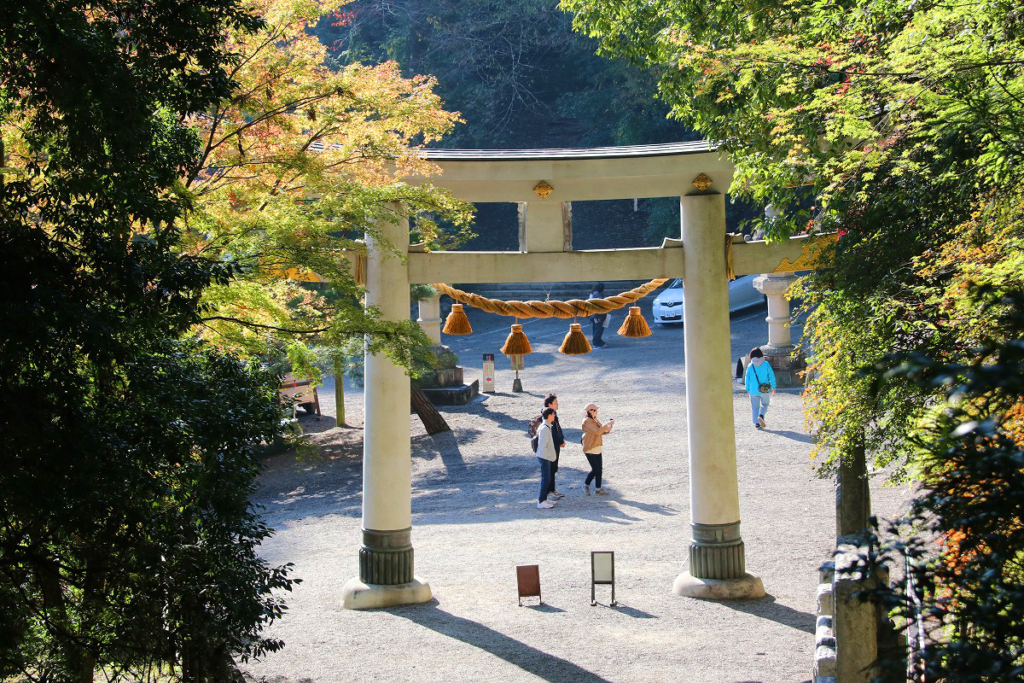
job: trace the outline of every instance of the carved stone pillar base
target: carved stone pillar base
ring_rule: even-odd
[[[413,563],[414,553],[411,543],[411,528],[398,530],[382,531],[363,529],[363,543],[359,553],[359,578],[368,584],[389,585],[404,584],[413,581],[414,571]]]
[[[342,607],[346,609],[360,610],[369,609],[378,609],[396,606],[425,603],[432,599],[432,592],[429,584],[414,578],[411,582],[395,585],[378,585],[368,584],[357,578],[353,578],[346,583],[342,592]]]
[[[411,527],[406,529],[383,531],[363,529],[363,543],[359,553],[360,575],[346,583],[343,589],[342,604],[345,609],[371,609],[426,602],[432,598],[430,585],[414,577],[414,552],[411,542]]]
[[[722,580],[697,578],[685,572],[678,575],[673,585],[673,592],[678,595],[686,597],[711,600],[742,600],[763,598],[766,594],[760,578],[750,574],[745,574],[740,578]]]
[[[692,539],[689,550],[690,570],[678,576],[673,587],[675,593],[683,596],[707,599],[743,599],[763,597],[765,593],[760,579],[745,572],[744,545],[740,535],[740,523],[736,522],[729,524],[705,524],[691,523]]]

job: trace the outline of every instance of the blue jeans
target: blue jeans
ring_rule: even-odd
[[[765,415],[770,403],[771,394],[749,393],[752,410],[753,425],[758,425],[758,417]]]
[[[589,486],[593,481],[596,485],[599,490],[602,486],[603,454],[596,454],[584,453],[591,467],[591,471],[587,476],[585,480],[585,485]]]
[[[546,500],[548,496],[553,490],[553,468],[554,462],[538,457],[541,469],[541,481],[538,502],[542,502]]]
[[[599,347],[604,345],[602,338],[604,330],[604,316],[594,316],[592,319],[592,336],[593,338],[592,345]]]

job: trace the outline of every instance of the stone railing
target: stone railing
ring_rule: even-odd
[[[860,558],[868,554],[868,546],[849,538],[840,540],[833,561],[825,563],[819,571],[814,662],[812,676],[813,683],[869,683],[878,679],[880,673],[877,667],[880,652],[899,646],[897,635],[882,607],[866,598],[864,592],[889,582],[888,568],[878,566],[873,575],[867,575],[860,565]]]

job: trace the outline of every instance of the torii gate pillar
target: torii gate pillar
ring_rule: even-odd
[[[691,540],[689,551],[689,571],[678,575],[673,588],[677,594],[690,597],[712,599],[760,598],[765,595],[761,579],[745,572],[745,551],[741,535],[730,363],[730,334],[726,261],[723,253],[726,234],[724,194],[681,196],[682,237],[684,244],[684,331],[690,488]]]
[[[371,609],[430,601],[432,595],[429,585],[414,576],[414,553],[411,540],[411,449],[409,422],[411,384],[405,370],[381,354],[366,353],[365,360],[362,543],[359,553],[359,576],[347,582],[342,593],[342,606],[349,609]],[[409,237],[408,220],[394,224],[380,225],[380,234],[388,243],[382,246],[372,235],[367,234],[366,306],[377,306],[383,319],[395,321],[408,320],[410,310],[409,281],[407,265],[388,246],[403,256],[408,253]]]

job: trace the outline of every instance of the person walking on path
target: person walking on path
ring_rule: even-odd
[[[565,496],[558,492],[556,486],[556,475],[558,470],[560,453],[561,449],[565,444],[564,435],[558,419],[557,412],[559,406],[557,397],[553,392],[544,399],[544,406],[545,410],[549,408],[554,411],[554,417],[551,430],[555,451],[555,458],[551,473],[551,497],[557,500]]]
[[[758,429],[766,428],[765,415],[770,403],[771,395],[775,393],[776,387],[776,379],[772,367],[766,360],[760,348],[756,347],[749,352],[749,362],[745,374],[745,387],[749,394],[751,403],[753,424]]]
[[[552,428],[555,418],[555,410],[551,408],[546,408],[542,413],[542,421],[537,430],[537,448],[535,454],[541,467],[541,481],[537,509],[549,509],[554,507],[555,503],[547,499],[552,490],[553,482],[553,467],[557,458],[555,449]]]
[[[597,495],[609,495],[602,487],[602,479],[603,461],[602,457],[603,443],[603,436],[611,431],[614,425],[614,418],[604,425],[597,419],[598,407],[593,402],[585,406],[586,417],[582,425],[583,437],[583,451],[590,465],[591,469],[585,480],[584,490],[586,495],[590,496],[590,484],[595,482]]]
[[[606,344],[602,338],[608,316],[608,314],[596,314],[591,317],[592,325],[592,346],[595,348],[603,348]],[[603,298],[605,288],[603,283],[596,283],[593,287],[593,289],[589,296],[590,299]]]

